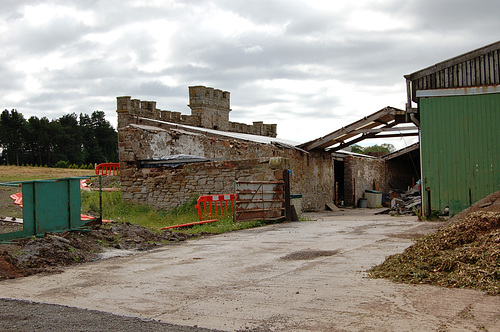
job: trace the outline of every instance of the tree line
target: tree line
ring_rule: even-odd
[[[57,163],[63,162],[70,165],[86,165],[98,163],[118,161],[118,153],[117,132],[105,118],[104,111],[95,111],[90,115],[81,113],[78,117],[75,113],[64,115],[57,119],[50,120],[46,117],[39,118],[32,115],[27,121],[21,113],[14,109],[10,111],[4,110],[0,116],[0,144],[1,152],[0,163],[10,165],[53,166]]]
[[[395,145],[393,145],[389,143],[384,143],[380,145],[375,144],[377,145],[368,146],[364,147],[357,144],[351,145],[350,147],[352,152],[368,155],[376,156],[380,156],[394,152],[396,150],[394,146]]]

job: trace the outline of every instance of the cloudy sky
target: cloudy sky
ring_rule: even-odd
[[[129,95],[136,99],[157,101],[157,108],[191,114],[188,105],[188,85],[204,85],[231,92],[231,120],[251,124],[254,120],[278,124],[278,137],[303,142],[322,136],[386,106],[404,108],[406,97],[404,75],[499,40],[500,22],[500,0],[380,0],[376,1],[280,0],[164,0],[41,1],[1,0],[0,43],[0,108],[9,110],[16,109],[27,118],[31,116],[56,118],[68,113],[90,113],[96,110],[104,111],[108,120],[116,126],[116,96]],[[409,138],[392,142],[400,148],[409,142]]]

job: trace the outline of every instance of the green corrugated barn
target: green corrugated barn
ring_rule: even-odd
[[[407,112],[420,128],[421,169],[422,175],[422,195],[424,214],[429,215],[432,210],[443,210],[448,206],[451,214],[455,214],[468,207],[487,195],[500,190],[500,41],[445,61],[405,76],[407,80],[408,95]],[[417,103],[418,107],[413,109],[412,102]]]

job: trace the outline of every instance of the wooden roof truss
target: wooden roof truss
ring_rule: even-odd
[[[349,125],[320,138],[299,145],[299,147],[307,151],[318,149],[325,149],[329,151],[334,152],[366,139],[395,137],[410,136],[414,136],[418,135],[418,130],[416,126],[406,120],[406,112],[397,108],[389,107],[385,108]],[[396,127],[396,126],[402,123],[406,123],[409,125]]]

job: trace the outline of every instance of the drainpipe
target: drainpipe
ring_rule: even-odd
[[[405,75],[406,82],[407,96],[406,111],[407,117],[409,114],[409,119],[417,126],[419,135],[419,142],[421,142],[420,122],[415,115],[412,108],[412,98],[411,81],[409,75]],[[421,143],[419,148],[420,164],[420,169],[421,189],[420,194],[422,201],[422,209],[424,205],[423,197],[424,198],[423,186],[424,184],[422,173],[423,169],[422,164],[422,146]],[[427,198],[428,200],[427,205],[429,210],[427,216],[431,215],[430,214],[430,188],[426,188],[427,192]],[[426,212],[422,211],[422,215]]]

